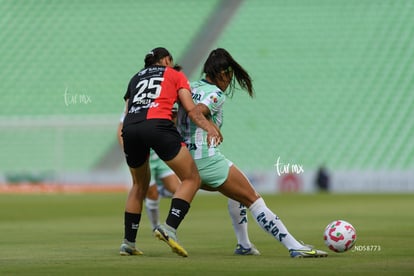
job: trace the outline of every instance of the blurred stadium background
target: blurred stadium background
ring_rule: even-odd
[[[112,185],[126,188],[131,181],[116,137],[116,128],[124,105],[122,97],[131,76],[143,67],[143,56],[152,48],[162,46],[168,48],[191,80],[199,79],[202,63],[209,51],[217,47],[227,48],[253,76],[256,92],[253,100],[240,90],[226,102],[222,152],[245,172],[260,191],[267,192],[295,191],[302,192],[316,192],[315,180],[319,167],[326,167],[330,177],[330,189],[335,192],[414,192],[414,2],[399,0],[291,0],[176,0],[147,1],[143,0],[52,0],[24,1],[0,0],[0,153],[0,188],[18,184],[49,183],[55,185]],[[289,173],[279,172],[289,164]],[[304,168],[295,172],[291,168]]]

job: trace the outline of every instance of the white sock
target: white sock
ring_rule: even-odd
[[[245,206],[238,202],[229,198],[228,201],[228,209],[232,222],[233,228],[235,232],[238,244],[239,244],[245,248],[251,248],[251,243],[249,239],[247,226],[248,228],[247,219],[247,209]]]
[[[159,198],[156,200],[154,200],[146,198],[145,201],[145,205],[147,212],[148,217],[152,225],[152,229],[154,229],[160,224],[159,219],[159,206],[160,198]]]
[[[300,243],[290,234],[285,226],[278,216],[273,213],[266,205],[263,199],[259,197],[249,208],[254,218],[261,228],[267,232],[277,240],[283,244],[287,249],[298,249],[304,246]]]

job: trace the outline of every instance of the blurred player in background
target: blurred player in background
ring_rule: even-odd
[[[139,255],[144,254],[135,245],[139,225],[141,218],[143,202],[148,190],[150,179],[149,156],[151,147],[160,158],[174,171],[181,181],[171,201],[170,209],[165,223],[157,227],[154,232],[155,236],[169,245],[174,252],[184,257],[188,256],[187,252],[179,243],[176,237],[176,231],[189,209],[192,201],[201,183],[200,177],[195,163],[177,130],[172,120],[172,109],[174,104],[179,101],[183,109],[187,112],[190,119],[198,126],[206,131],[208,139],[217,143],[221,143],[222,137],[218,129],[210,122],[205,117],[195,106],[191,94],[188,80],[184,74],[173,69],[173,58],[167,49],[160,47],[152,50],[144,58],[145,67],[132,77],[128,85],[124,98],[126,102],[126,114],[123,124],[122,134],[125,157],[131,173],[133,184],[129,192],[126,203],[124,217],[124,238],[120,248],[120,255]]]
[[[240,204],[247,206],[255,220],[262,229],[284,245],[289,251],[291,257],[326,257],[327,253],[323,251],[314,249],[297,241],[289,232],[278,216],[273,213],[266,205],[263,199],[255,190],[245,175],[231,162],[222,155],[218,147],[210,146],[214,143],[208,143],[209,139],[205,131],[193,123],[184,110],[180,108],[178,113],[177,126],[195,161],[202,180],[202,186],[207,189],[216,190],[230,198],[228,210],[240,208]],[[196,82],[192,83],[191,87],[197,110],[213,121],[216,126],[221,127],[223,122],[223,106],[226,96],[224,92],[229,88],[228,93],[231,97],[235,89],[235,80],[252,97],[254,92],[250,76],[244,68],[239,65],[225,49],[219,48],[211,52],[204,64],[203,71],[205,78]],[[243,244],[241,244],[242,237],[247,237],[247,226],[233,220],[233,226],[239,241],[236,251],[254,252],[256,250],[249,240],[245,239]]]

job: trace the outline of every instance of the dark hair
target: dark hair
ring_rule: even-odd
[[[152,66],[159,62],[162,58],[169,56],[173,59],[171,55],[167,49],[162,47],[157,47],[152,50],[146,55],[144,60],[145,64],[144,67],[146,68],[150,66]]]
[[[177,71],[182,71],[182,66],[178,64],[176,64],[173,66],[173,70],[174,69]]]
[[[227,50],[221,48],[217,48],[211,52],[204,64],[203,71],[214,83],[223,78],[222,74],[223,72],[230,77],[233,70],[234,74],[234,77],[230,83],[227,95],[228,94],[231,98],[235,89],[235,79],[242,89],[248,92],[249,96],[253,97],[254,92],[251,78],[247,71],[243,67],[237,63]]]

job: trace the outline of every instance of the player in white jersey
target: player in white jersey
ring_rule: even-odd
[[[297,241],[289,232],[278,216],[273,213],[266,205],[263,199],[255,190],[245,175],[231,162],[222,155],[217,145],[212,147],[214,141],[207,141],[207,133],[192,123],[183,110],[179,110],[178,119],[178,129],[195,161],[201,177],[203,188],[218,191],[232,200],[229,204],[229,209],[238,208],[239,202],[248,208],[259,226],[287,248],[291,257],[326,257],[328,253],[313,248]],[[239,65],[225,49],[219,48],[212,51],[206,61],[203,70],[205,78],[191,85],[193,97],[197,109],[210,119],[220,128],[223,122],[223,106],[226,96],[225,92],[232,94],[235,87],[235,80],[250,96],[254,94],[251,78],[245,69]],[[247,230],[247,220],[243,221],[244,227],[239,227],[239,221],[232,221],[238,239],[238,243],[235,254],[241,248],[247,252],[251,251],[254,247],[248,239]]]

